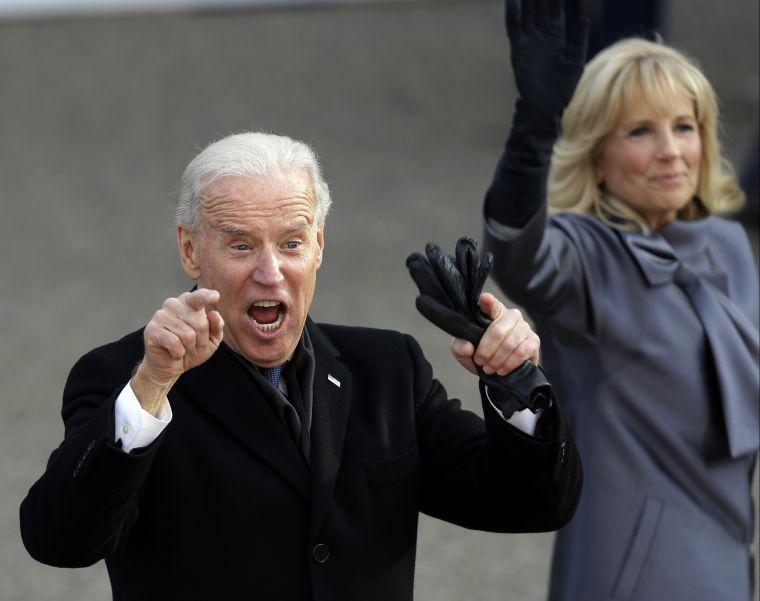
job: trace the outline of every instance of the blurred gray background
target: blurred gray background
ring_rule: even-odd
[[[507,132],[515,91],[510,73],[500,0],[452,0],[205,12],[0,19],[0,445],[0,599],[9,601],[110,600],[110,589],[103,564],[75,571],[41,566],[25,554],[18,531],[18,505],[62,436],[60,394],[69,369],[82,353],[144,325],[163,300],[190,286],[177,261],[172,211],[177,180],[196,148],[228,133],[253,128],[291,135],[313,144],[321,157],[334,199],[334,212],[327,222],[325,256],[312,313],[316,320],[394,328],[415,334],[450,393],[478,412],[475,381],[448,356],[448,337],[427,324],[414,310],[415,291],[404,266],[405,256],[432,238],[450,247],[461,234],[480,235],[480,204]],[[552,535],[496,535],[471,532],[422,516],[415,591],[418,601],[544,599]],[[699,59],[721,97],[725,150],[738,163],[752,144],[758,125],[758,0],[674,0],[666,3],[666,39]]]

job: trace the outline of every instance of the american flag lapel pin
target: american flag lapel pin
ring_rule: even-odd
[[[331,374],[328,373],[328,377],[327,375],[328,381],[329,381],[337,387],[340,389],[341,385],[340,381]]]

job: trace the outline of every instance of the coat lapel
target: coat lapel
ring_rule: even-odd
[[[324,519],[332,496],[341,458],[351,400],[351,373],[343,364],[338,361],[339,353],[323,333],[309,320],[307,324],[315,355],[315,370],[313,394],[313,414],[311,434],[312,447],[311,451],[312,487],[312,503],[311,526],[312,534],[316,534]]]
[[[309,469],[299,449],[294,443],[291,435],[246,371],[231,354],[229,349],[222,345],[206,363],[187,372],[179,379],[169,396],[173,403],[183,403],[185,398],[173,400],[175,396],[187,397],[197,404],[202,410],[225,427],[247,448],[265,461],[308,503],[311,495]]]

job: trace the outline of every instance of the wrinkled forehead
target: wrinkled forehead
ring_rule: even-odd
[[[227,175],[211,180],[203,189],[200,196],[200,206],[204,221],[215,227],[228,223],[250,219],[261,219],[269,217],[281,217],[302,220],[309,224],[314,222],[316,207],[315,195],[310,180],[304,171],[289,171],[269,175],[255,176]]]

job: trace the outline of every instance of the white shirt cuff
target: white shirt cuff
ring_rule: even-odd
[[[488,390],[486,386],[486,396],[493,409],[508,423],[528,435],[534,435],[537,422],[541,415],[541,411],[534,413],[529,409],[524,409],[520,411],[515,411],[508,419],[504,416],[503,412],[494,405],[487,393]]]
[[[525,409],[523,410],[514,412],[511,417],[506,420],[507,422],[528,435],[534,435],[537,422],[540,417],[541,412],[537,413],[533,413],[530,409]]]
[[[115,405],[115,442],[122,441],[121,447],[124,452],[128,453],[134,449],[147,446],[157,438],[172,419],[172,412],[167,397],[163,399],[157,417],[142,409],[129,382],[117,397]]]

